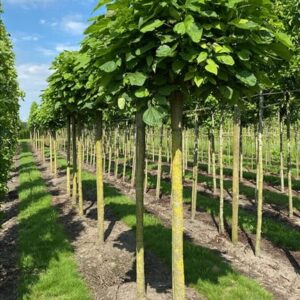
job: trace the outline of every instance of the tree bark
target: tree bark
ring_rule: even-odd
[[[71,162],[71,132],[70,128],[71,124],[71,120],[70,116],[68,116],[67,123],[67,168],[66,172],[67,178],[67,194],[69,198],[71,195],[71,185],[70,180]]]
[[[238,239],[238,221],[239,199],[239,182],[240,152],[240,113],[239,109],[236,104],[234,108],[233,127],[233,168],[232,191],[232,242],[237,245]]]
[[[145,299],[145,285],[144,262],[144,242],[143,238],[144,222],[144,191],[145,169],[145,151],[146,147],[145,142],[145,125],[143,121],[143,112],[139,110],[136,114],[136,179],[136,183],[135,187],[136,193],[136,264],[137,286],[137,299],[140,300]]]
[[[281,112],[280,114],[280,169],[281,187],[281,192],[283,192],[285,191],[284,174],[284,165],[283,148],[283,132],[284,122],[284,118]]]
[[[182,94],[178,92],[179,93],[174,94],[171,100],[171,112],[172,134],[172,194],[171,192],[172,198],[172,286],[173,300],[185,300],[185,289],[183,251],[183,191],[182,168],[183,170],[182,161],[182,128],[183,100]]]
[[[82,179],[82,161],[83,151],[82,153],[83,147],[81,130],[79,128],[78,130],[78,148],[77,155],[78,167],[77,171],[78,185],[78,196],[79,214],[81,216],[83,216],[84,213],[83,208],[83,198]]]
[[[221,235],[225,232],[224,227],[224,176],[223,171],[224,173],[223,162],[223,121],[224,123],[223,116],[223,111],[221,111],[221,117],[219,131],[219,154],[220,182],[220,197],[219,216],[219,231]]]
[[[161,183],[162,169],[162,151],[163,133],[163,126],[162,124],[160,131],[160,137],[159,148],[158,159],[157,174],[156,191],[156,200],[158,201],[160,198]]]
[[[76,134],[76,121],[74,115],[72,118],[72,145],[73,145],[72,149],[72,153],[73,159],[72,158],[73,170],[73,177],[72,196],[72,201],[73,205],[76,205],[77,201],[77,157]]]
[[[197,204],[198,181],[198,174],[199,154],[199,118],[197,114],[195,115],[194,126],[194,134],[195,142],[194,146],[193,165],[192,192],[191,219],[194,220],[196,212]]]
[[[97,241],[98,245],[102,245],[104,242],[104,196],[103,173],[103,163],[102,150],[103,146],[102,123],[102,119],[103,115],[101,111],[99,114],[99,119],[96,123],[96,169],[97,197]]]
[[[288,189],[289,207],[289,218],[292,218],[294,213],[293,210],[293,201],[292,182],[292,174],[291,155],[291,133],[290,126],[291,128],[290,117],[290,96],[287,92],[286,94],[287,116],[287,164],[288,185]]]
[[[261,233],[262,225],[262,219],[263,197],[263,144],[262,140],[263,128],[263,97],[261,94],[259,102],[259,117],[258,138],[258,174],[257,178],[258,182],[257,188],[258,186],[257,197],[257,219],[256,238],[255,251],[255,255],[258,256],[260,255]]]

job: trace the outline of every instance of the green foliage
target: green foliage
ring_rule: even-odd
[[[1,71],[0,76],[0,150],[0,202],[6,189],[6,185],[8,178],[8,173],[11,166],[13,156],[15,153],[17,142],[18,132],[20,125],[18,114],[19,112],[19,98],[21,98],[22,94],[19,89],[17,81],[17,75],[15,67],[15,59],[10,39],[0,15],[0,67]],[[0,2],[0,14],[2,13],[1,4]]]

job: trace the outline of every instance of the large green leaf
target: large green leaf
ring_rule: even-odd
[[[201,52],[197,58],[197,63],[199,64],[205,61],[206,61],[207,57],[208,57],[208,53],[206,52]]]
[[[277,32],[275,35],[277,40],[289,48],[293,48],[293,46],[294,46],[290,36],[282,32]]]
[[[217,59],[220,63],[227,65],[232,66],[235,64],[234,58],[233,60],[232,56],[228,55],[219,55],[218,54]]]
[[[148,77],[144,74],[140,72],[136,72],[134,73],[128,73],[125,77],[125,82],[128,83],[133,86],[143,86],[147,78]]]
[[[248,30],[254,30],[259,28],[260,27],[259,24],[256,23],[250,20],[246,19],[236,19],[232,21],[229,24],[233,25],[238,28]]]
[[[201,41],[202,36],[203,32],[203,28],[198,28],[200,27],[196,24],[194,19],[193,16],[189,15],[187,15],[184,21],[185,29],[186,29],[186,33],[189,35],[193,42],[198,43]]]
[[[147,88],[143,87],[139,88],[135,93],[135,96],[138,98],[143,98],[148,97],[150,93],[149,92]]]
[[[207,65],[205,67],[206,70],[211,73],[216,75],[218,74],[218,70],[219,66],[211,59],[208,59],[207,61]]]
[[[247,86],[252,87],[256,85],[257,83],[257,79],[255,75],[247,70],[237,71],[236,78],[237,78]]]
[[[143,119],[146,124],[150,126],[159,126],[162,124],[163,114],[156,109],[155,107],[151,106],[144,112]]]
[[[176,51],[169,46],[167,45],[163,45],[159,47],[156,52],[156,56],[159,57],[173,57],[176,53]]]
[[[158,19],[157,19],[153,21],[152,21],[147,24],[142,28],[141,29],[140,31],[143,33],[150,32],[156,29],[157,28],[158,28],[164,24],[164,22]]]
[[[116,65],[115,61],[109,61],[100,66],[100,69],[105,72],[108,73],[110,73],[114,71],[118,68],[117,63]]]

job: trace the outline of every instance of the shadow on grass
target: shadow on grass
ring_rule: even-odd
[[[77,294],[84,299],[90,299],[85,285],[79,276],[72,255],[73,250],[66,236],[62,225],[58,224],[58,213],[52,205],[52,200],[51,196],[47,191],[45,183],[36,167],[32,156],[26,143],[22,143],[23,154],[20,157],[20,169],[19,167],[20,184],[18,190],[20,200],[18,221],[19,220],[18,242],[19,264],[21,272],[18,284],[19,299],[37,299],[39,298],[48,299],[60,297],[67,297],[72,298]],[[70,238],[74,239],[78,236],[83,227],[79,222],[72,221],[72,213],[64,217],[69,219],[69,223],[72,228],[73,236]]]

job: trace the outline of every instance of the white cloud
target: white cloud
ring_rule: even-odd
[[[87,26],[87,24],[83,21],[83,17],[79,14],[75,14],[77,15],[72,15],[64,17],[61,22],[61,27],[64,31],[73,35],[82,35]]]
[[[28,117],[30,106],[30,104],[34,101],[40,102],[39,98],[41,91],[47,87],[47,83],[46,81],[51,72],[49,69],[49,65],[45,64],[33,64],[27,63],[25,64],[21,64],[17,66],[18,75],[21,89],[26,93],[25,99],[21,107],[21,118],[25,121]]]
[[[67,51],[75,51],[79,50],[79,45],[65,44],[57,44],[50,48],[42,47],[37,48],[37,52],[38,50],[43,55],[47,57],[54,57],[58,55],[60,53],[66,50]]]
[[[32,7],[45,6],[56,1],[57,0],[6,0],[7,3],[15,5],[19,5],[23,8],[28,8]]]
[[[38,41],[39,39],[39,37],[37,36],[32,35],[29,35],[21,37],[21,40],[26,41]]]

